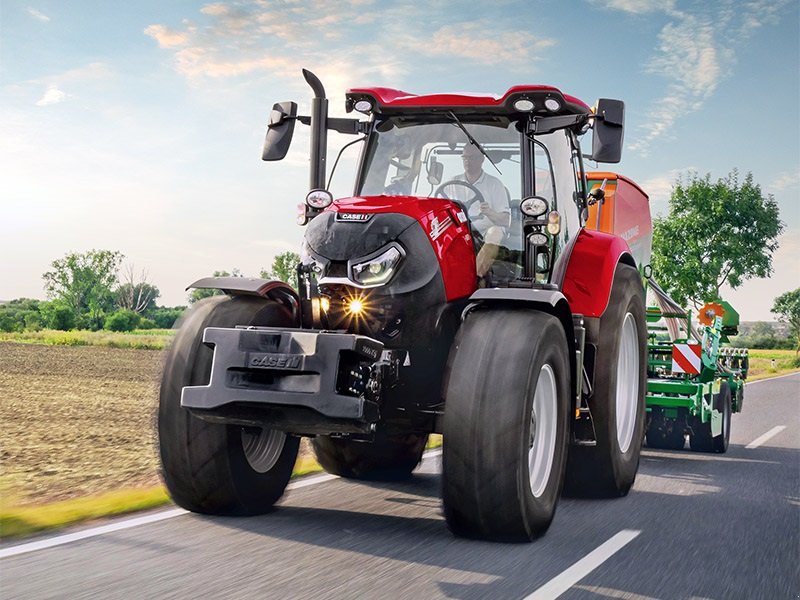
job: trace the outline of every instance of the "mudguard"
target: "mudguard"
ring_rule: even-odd
[[[587,317],[600,317],[604,312],[608,304],[616,266],[620,261],[636,267],[628,245],[621,237],[601,232],[582,229],[579,233],[571,250],[562,285],[562,291],[569,303],[571,309],[574,314],[581,314]]]
[[[229,295],[251,295],[269,298],[287,306],[298,320],[300,315],[300,299],[296,291],[289,285],[282,281],[257,278],[233,277],[208,277],[197,280],[185,289],[218,289]]]

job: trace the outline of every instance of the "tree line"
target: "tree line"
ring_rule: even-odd
[[[136,329],[172,328],[188,306],[159,306],[160,289],[148,281],[146,271],[136,272],[132,264],[121,270],[124,255],[120,251],[92,250],[81,253],[68,253],[62,258],[53,261],[50,268],[42,277],[48,301],[25,298],[16,299],[0,305],[0,331],[9,332],[35,331],[42,329],[69,330],[76,329],[89,330],[130,331]],[[262,270],[259,275],[268,278],[276,278],[292,283],[295,266],[300,262],[299,254],[286,252],[275,258],[271,270]],[[187,299],[190,305],[205,297],[222,293],[218,290],[193,290]],[[216,271],[213,276],[243,276],[237,268],[230,271]]]

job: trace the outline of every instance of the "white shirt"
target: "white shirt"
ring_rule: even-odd
[[[483,171],[472,185],[480,191],[484,199],[494,211],[510,213],[508,198],[505,187],[499,179]],[[491,226],[497,225],[486,216],[480,213],[480,203],[476,201],[471,204],[468,211],[468,215],[474,229],[483,236]],[[471,200],[474,196],[474,192],[463,186],[452,186],[447,196],[462,201]],[[466,174],[454,176],[454,180],[466,181]]]

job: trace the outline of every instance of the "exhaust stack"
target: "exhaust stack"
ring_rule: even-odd
[[[305,79],[315,94],[312,100],[311,119],[310,177],[309,184],[311,189],[326,189],[326,165],[328,101],[326,97],[324,88],[320,80],[310,71],[303,68],[302,72]]]

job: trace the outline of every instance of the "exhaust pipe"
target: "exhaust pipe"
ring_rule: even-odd
[[[310,124],[311,132],[310,165],[310,189],[326,189],[326,162],[328,101],[326,97],[324,88],[320,80],[310,71],[303,69],[302,73],[315,95],[312,101],[311,120]]]

